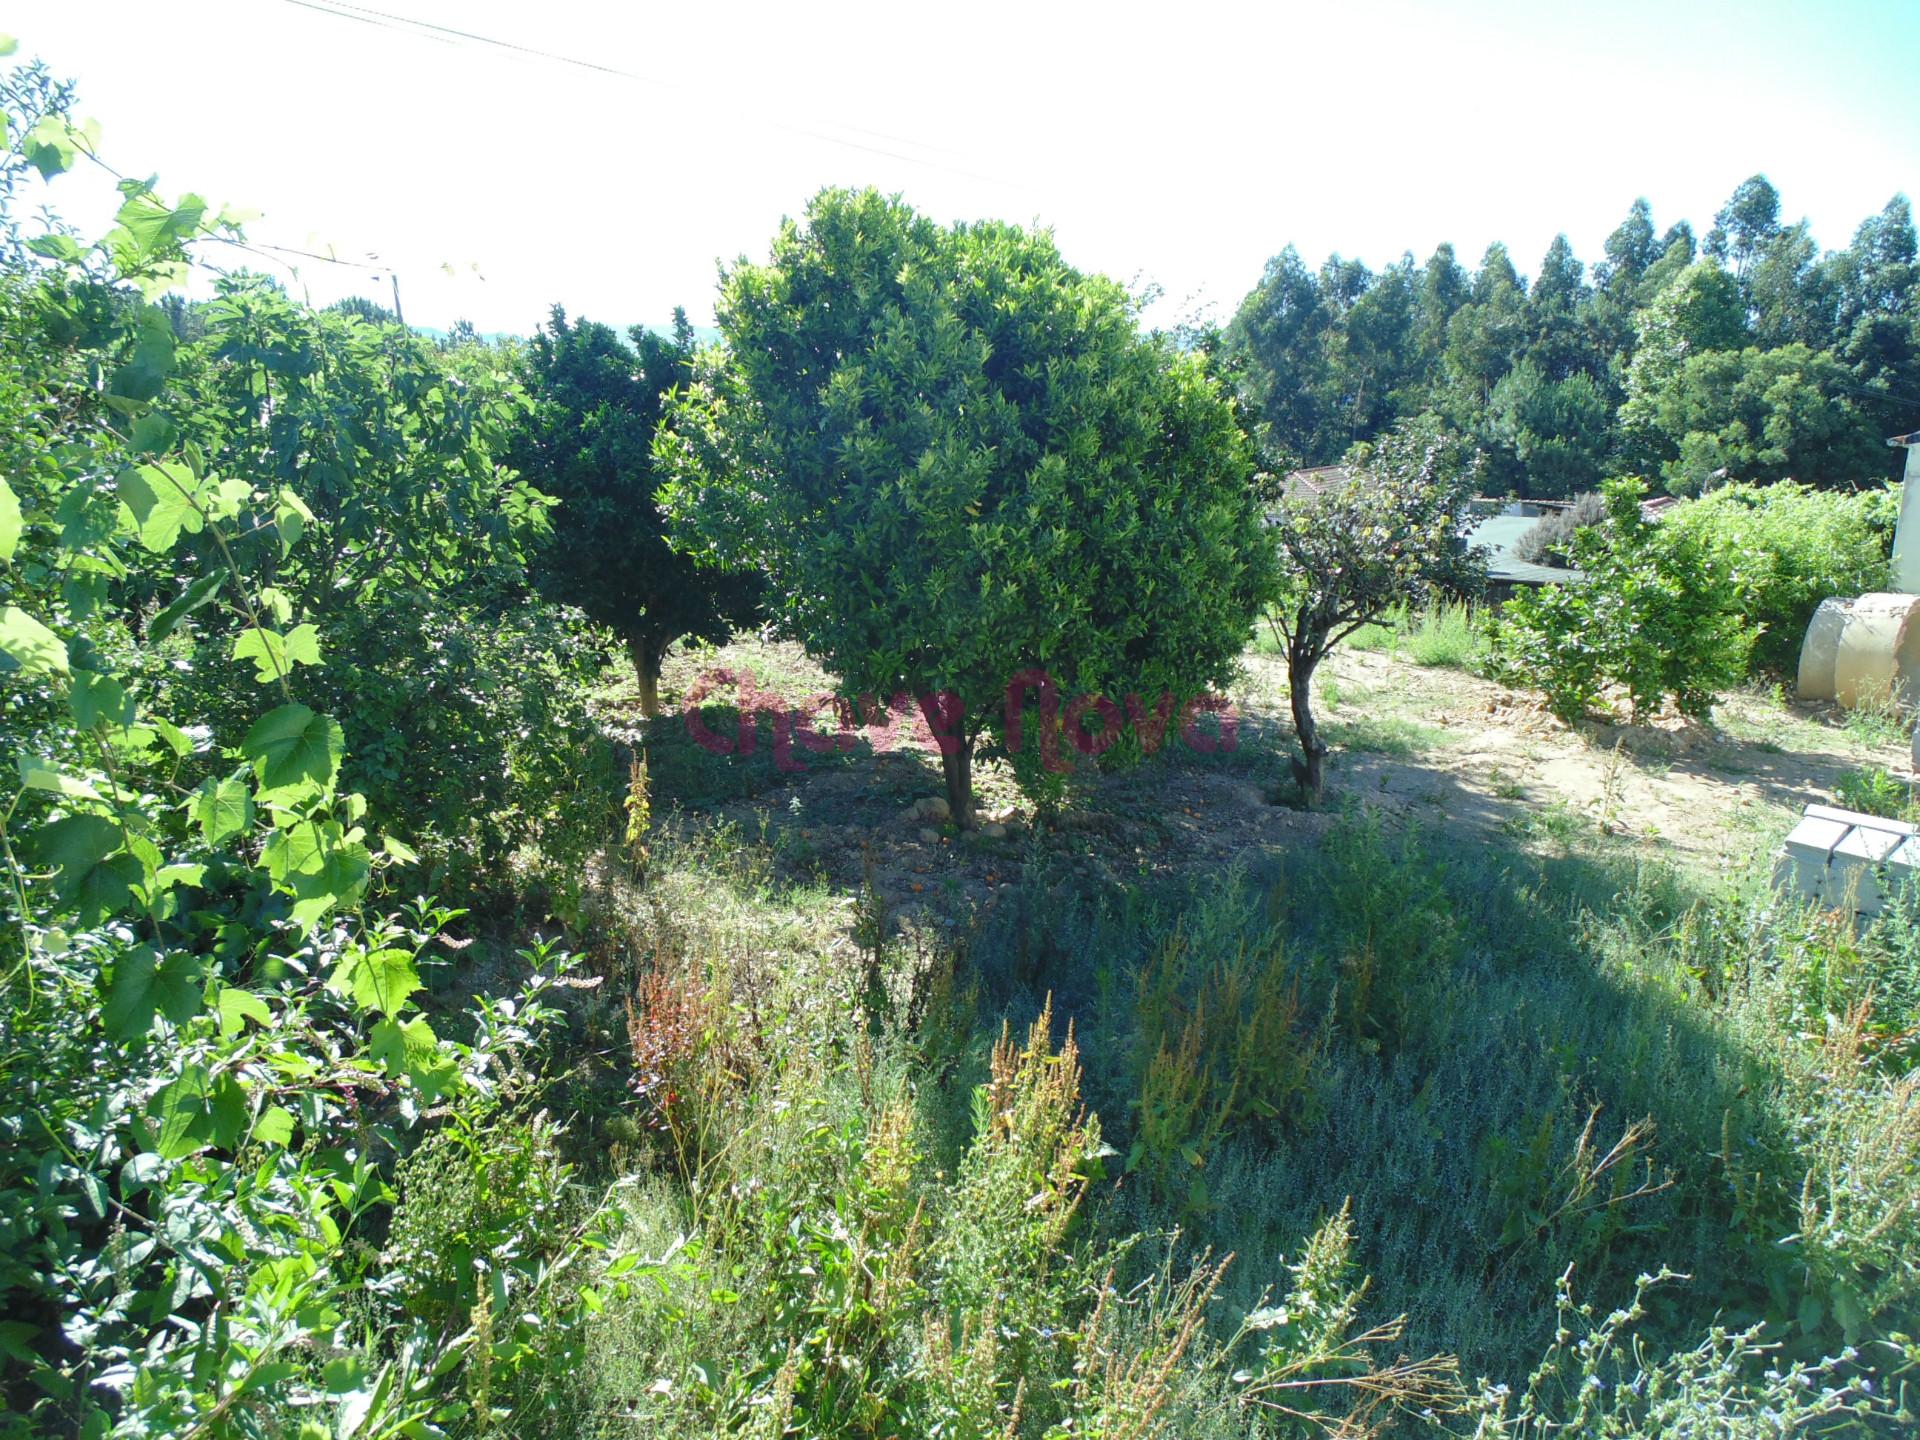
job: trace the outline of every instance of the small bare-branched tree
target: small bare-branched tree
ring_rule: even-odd
[[[1280,595],[1268,616],[1287,657],[1292,712],[1301,753],[1293,768],[1304,804],[1317,804],[1324,790],[1324,762],[1329,749],[1311,713],[1311,683],[1316,669],[1336,645],[1397,602],[1421,603],[1437,592],[1472,593],[1484,581],[1484,556],[1462,541],[1468,501],[1478,469],[1478,456],[1429,418],[1399,426],[1357,455],[1345,479],[1280,495],[1270,519],[1281,557]]]

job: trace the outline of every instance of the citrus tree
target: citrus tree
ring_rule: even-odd
[[[1294,770],[1304,804],[1316,804],[1324,791],[1324,765],[1329,749],[1312,712],[1311,687],[1316,669],[1339,642],[1398,602],[1417,602],[1437,592],[1471,592],[1485,575],[1482,557],[1461,542],[1475,468],[1459,441],[1428,421],[1402,425],[1359,452],[1346,480],[1315,490],[1304,489],[1281,498],[1272,517],[1272,533],[1283,563],[1279,597],[1269,614],[1287,656],[1291,706],[1301,757]]]
[[[1554,713],[1571,724],[1599,704],[1610,685],[1624,690],[1635,719],[1658,708],[1669,696],[1684,716],[1707,720],[1718,692],[1744,679],[1757,631],[1741,613],[1742,593],[1737,558],[1716,548],[1696,526],[1670,526],[1646,519],[1639,506],[1647,491],[1643,480],[1623,478],[1605,482],[1606,523],[1577,530],[1572,538],[1572,561],[1585,575],[1584,583],[1540,587],[1508,602],[1493,629],[1494,664],[1504,678],[1540,689]]]
[[[1058,689],[1083,695],[1184,694],[1227,680],[1274,568],[1250,486],[1251,454],[1232,407],[1199,360],[1139,331],[1134,307],[1119,284],[1069,267],[1049,234],[991,221],[945,227],[874,191],[826,190],[779,232],[765,263],[740,262],[725,274],[717,315],[726,343],[677,399],[655,444],[669,510],[692,542],[766,577],[781,619],[853,694],[913,692],[941,743],[947,798],[957,824],[972,823],[971,763],[977,744],[1005,727],[1008,688],[1043,670]]]
[[[526,353],[526,376],[533,403],[508,454],[520,473],[559,502],[552,516],[552,535],[534,571],[543,591],[619,634],[635,667],[642,715],[655,716],[661,663],[669,646],[686,636],[717,640],[756,615],[758,579],[703,565],[669,547],[663,517],[656,503],[652,440],[667,395],[687,377],[694,336],[681,310],[670,338],[633,326],[625,342],[606,325],[569,319],[558,305]]]

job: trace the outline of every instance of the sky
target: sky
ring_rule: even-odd
[[[1228,317],[1270,256],[1291,242],[1312,265],[1334,251],[1377,267],[1450,241],[1469,265],[1499,239],[1529,275],[1559,231],[1590,264],[1637,195],[1649,198],[1659,228],[1686,217],[1701,231],[1741,179],[1764,171],[1824,246],[1838,247],[1896,192],[1920,192],[1920,97],[1899,57],[1920,50],[1920,4],[1913,0],[1555,3],[1479,0],[1262,4],[858,3],[678,5],[470,0],[72,0],[17,10],[8,21],[22,48],[78,83],[78,112],[102,125],[101,154],[119,170],[257,212],[248,237],[358,263],[300,262],[288,283],[320,304],[356,292],[386,301],[395,275],[409,323],[528,334],[553,304],[612,324],[664,324],[676,304],[710,324],[719,263],[764,254],[774,229],[823,185],[878,185],[942,221],[991,217],[1050,226],[1071,263],[1163,292],[1150,318]],[[62,180],[51,198],[69,218],[102,227],[112,207],[98,175]],[[422,29],[408,20],[456,28],[504,45]]]

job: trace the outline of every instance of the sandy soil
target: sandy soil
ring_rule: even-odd
[[[1084,763],[1058,816],[1045,821],[1017,791],[1004,761],[981,764],[976,785],[992,827],[965,835],[915,805],[942,790],[934,756],[908,748],[823,762],[802,749],[791,752],[807,768],[784,774],[767,761],[770,724],[753,759],[693,752],[679,709],[643,727],[615,694],[610,719],[653,752],[677,746],[690,765],[656,795],[656,807],[687,825],[729,823],[773,848],[784,869],[848,890],[870,884],[896,915],[955,918],[1009,901],[1022,878],[1044,864],[1049,882],[1117,887],[1228,864],[1245,852],[1310,843],[1344,806],[1455,831],[1464,842],[1554,847],[1593,842],[1632,847],[1710,876],[1739,877],[1775,846],[1805,802],[1831,802],[1840,777],[1871,764],[1912,780],[1909,754],[1891,733],[1857,734],[1829,707],[1787,703],[1759,692],[1728,697],[1710,728],[1670,716],[1635,726],[1593,723],[1572,731],[1529,696],[1457,670],[1421,667],[1381,652],[1338,652],[1323,674],[1322,722],[1335,742],[1326,810],[1312,814],[1275,801],[1287,790],[1291,741],[1283,663],[1250,651],[1234,698],[1240,713],[1234,752],[1201,757],[1176,745],[1134,770],[1106,774]],[[718,666],[752,674],[761,690],[796,700],[827,690],[826,678],[792,645],[748,641],[670,661],[662,694],[672,708]]]

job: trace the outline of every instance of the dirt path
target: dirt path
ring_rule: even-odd
[[[1841,777],[1872,765],[1912,782],[1911,750],[1890,734],[1854,733],[1832,706],[1802,704],[1751,691],[1723,698],[1711,727],[1668,716],[1638,726],[1594,724],[1575,732],[1547,713],[1534,697],[1457,670],[1425,668],[1377,653],[1348,653],[1333,661],[1336,697],[1331,719],[1357,712],[1365,717],[1340,767],[1351,787],[1381,806],[1430,809],[1450,824],[1555,840],[1586,829],[1640,844],[1652,853],[1706,872],[1744,871],[1756,855],[1770,852],[1806,802],[1834,803]],[[1250,656],[1248,706],[1274,708],[1285,701],[1285,668],[1277,660]],[[1396,747],[1390,726],[1385,751],[1366,748],[1382,717],[1400,717],[1412,731],[1412,741]]]

